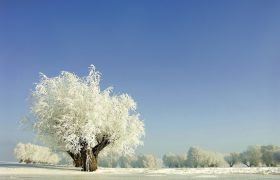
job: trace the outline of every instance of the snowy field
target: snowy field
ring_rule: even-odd
[[[203,179],[225,179],[229,180],[234,179],[268,179],[273,180],[280,179],[280,167],[270,168],[265,167],[255,168],[199,168],[195,169],[193,168],[171,169],[164,168],[160,169],[131,168],[100,168],[95,172],[81,172],[79,168],[56,166],[34,165],[30,165],[15,163],[0,162],[0,179],[68,179],[81,179],[85,180],[90,179],[100,179],[104,180],[109,179],[166,179],[194,179],[198,180]]]

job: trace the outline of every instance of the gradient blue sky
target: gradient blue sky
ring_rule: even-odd
[[[280,1],[252,1],[248,0],[206,1],[161,0],[145,1],[49,1],[10,1],[0,0],[0,150],[0,160],[14,160],[12,150],[17,142],[32,142],[32,134],[18,129],[18,122],[28,111],[28,96],[35,83],[39,78],[39,71],[49,76],[56,76],[63,70],[74,72],[82,76],[87,74],[89,65],[93,63],[102,74],[102,87],[113,86],[116,93],[127,92],[138,102],[138,106],[146,127],[145,146],[137,151],[144,153],[152,153],[160,155],[166,152],[184,153],[192,144],[206,149],[223,152],[241,151],[251,144],[280,144],[280,70]]]

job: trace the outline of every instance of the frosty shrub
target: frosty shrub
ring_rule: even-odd
[[[228,164],[230,167],[233,167],[234,165],[239,163],[240,161],[240,154],[235,152],[231,153],[230,154],[230,155],[225,156],[224,159]]]
[[[260,165],[262,157],[261,148],[260,146],[249,146],[247,149],[247,150],[240,154],[240,158],[242,163],[248,167],[256,166],[254,167],[256,167]]]
[[[57,154],[53,153],[49,148],[36,145],[28,143],[29,144],[18,143],[15,148],[14,151],[17,160],[18,158],[19,162],[30,163],[52,164],[57,164],[59,161],[60,160]]]
[[[111,86],[104,90],[100,90],[100,74],[93,65],[90,68],[88,76],[84,77],[79,77],[72,73],[64,71],[58,76],[54,77],[48,77],[42,74],[40,80],[36,85],[32,93],[32,100],[31,113],[33,116],[30,121],[40,140],[50,147],[66,152],[73,158],[76,167],[81,166],[83,171],[93,171],[97,169],[97,164],[98,156],[101,151],[105,154],[108,153],[115,153],[128,155],[133,153],[137,146],[143,143],[141,139],[144,135],[144,123],[139,119],[139,115],[136,111],[136,102],[127,94],[113,95]]]
[[[187,157],[185,154],[174,154],[171,153],[163,155],[162,159],[164,166],[171,168],[177,168],[186,167]]]

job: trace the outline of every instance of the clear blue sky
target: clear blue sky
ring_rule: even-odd
[[[29,1],[10,1],[0,0],[0,156],[0,160],[13,160],[13,148],[17,142],[32,142],[32,134],[18,129],[18,122],[28,111],[28,96],[35,83],[39,78],[39,71],[49,76],[56,76],[63,70],[74,72],[80,75],[86,75],[90,64],[94,64],[102,74],[102,87],[113,86],[116,93],[128,92],[138,103],[138,107],[146,126],[145,146],[138,150],[143,153],[152,153],[160,155],[166,152],[184,153],[193,144],[206,149],[223,152],[241,151],[251,144],[280,144],[280,42],[280,1],[265,0],[261,1],[242,0],[212,1],[163,0],[143,1],[113,1]]]

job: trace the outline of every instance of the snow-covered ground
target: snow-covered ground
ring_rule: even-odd
[[[0,180],[2,176],[6,178],[28,177],[51,176],[70,176],[68,177],[89,176],[104,177],[110,179],[113,177],[116,179],[121,179],[124,177],[133,177],[143,179],[161,179],[164,177],[187,177],[207,178],[211,178],[223,176],[227,176],[232,177],[236,175],[254,175],[254,177],[261,176],[263,180],[266,177],[272,177],[272,179],[280,179],[280,167],[276,167],[268,168],[270,167],[247,168],[182,168],[174,169],[168,168],[156,169],[134,168],[100,168],[95,172],[81,172],[79,168],[60,166],[34,165],[30,165],[15,163],[0,162]]]

